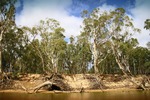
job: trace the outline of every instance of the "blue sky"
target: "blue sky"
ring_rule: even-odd
[[[125,9],[126,9],[127,12],[130,12],[128,11],[131,7],[132,9],[135,5],[135,0],[72,0],[71,6],[70,4],[68,7],[65,8],[67,9],[71,16],[72,15],[80,17],[80,13],[84,10],[92,11],[93,9],[98,7],[101,6],[106,3],[106,4],[111,5],[117,7],[121,7]],[[23,9],[23,5],[25,0],[18,0],[19,4],[20,3],[19,7],[17,7],[17,14],[20,14]],[[35,1],[36,4],[36,0],[32,0],[27,3],[29,3]],[[48,0],[44,0],[42,1],[46,3],[47,1]],[[65,0],[61,0],[64,2],[65,2]],[[52,1],[54,0],[50,0],[48,1]]]
[[[23,26],[27,26],[31,27],[39,22],[39,20],[47,18],[53,18],[59,21],[62,27],[64,27],[66,31],[65,31],[64,35],[65,33],[66,38],[68,38],[72,35],[76,36],[80,34],[81,29],[80,27],[82,24],[82,20],[83,20],[80,15],[83,10],[87,10],[91,11],[95,8],[99,7],[102,10],[108,10],[106,11],[112,10],[119,7],[123,7],[127,12],[127,14],[131,17],[132,17],[134,25],[142,30],[141,33],[142,34],[135,34],[134,37],[136,37],[139,41],[141,46],[146,46],[146,44],[150,39],[149,33],[147,30],[143,29],[144,25],[144,21],[149,18],[150,20],[150,12],[149,14],[150,6],[150,0],[18,0],[17,4],[16,5],[16,22],[19,27],[19,25]]]
[[[129,10],[130,9],[134,7],[135,5],[135,0],[72,0],[72,3],[69,7],[70,10],[71,8],[70,14],[77,16],[80,16],[80,13],[84,10],[92,11],[93,9],[103,5],[104,4],[111,5],[115,7],[120,7],[126,9],[126,11],[130,13]]]

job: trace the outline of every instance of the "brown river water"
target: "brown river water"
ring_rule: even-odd
[[[0,100],[150,100],[150,91],[110,91],[112,92],[108,91],[110,92],[101,92],[85,93],[38,93],[34,94],[20,93],[2,93],[1,91],[0,96]]]

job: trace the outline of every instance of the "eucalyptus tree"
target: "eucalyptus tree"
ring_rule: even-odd
[[[78,71],[78,65],[77,65],[79,57],[77,49],[76,45],[77,46],[75,39],[74,35],[73,37],[72,35],[69,39],[69,42],[66,47],[65,52],[65,59],[64,57],[65,61],[65,64],[64,69],[65,69],[67,73],[74,74],[76,74]]]
[[[83,73],[87,73],[89,68],[90,67],[92,67],[90,65],[92,64],[89,64],[93,62],[91,62],[92,58],[92,53],[90,48],[90,44],[87,38],[89,38],[83,34],[85,33],[83,33],[77,37],[77,46],[76,46],[78,53],[79,57],[78,58],[78,64],[79,68],[77,68],[81,70],[79,72]]]
[[[36,50],[39,49],[35,47],[39,47],[40,43],[39,45],[39,41],[40,40],[36,39],[34,40],[30,43],[29,44],[25,44],[22,57],[21,58],[19,62],[17,62],[21,64],[20,65],[18,69],[18,72],[21,73],[43,73],[43,71],[42,67],[39,66],[42,66],[42,62],[38,51]]]
[[[145,22],[145,26],[143,27],[147,30],[150,30],[150,19],[147,19]],[[150,49],[150,40],[147,44],[148,49]]]
[[[137,47],[133,49],[132,49],[129,54],[129,63],[131,67],[131,70],[134,75],[141,74],[150,74],[150,52],[147,48],[141,47]]]
[[[45,67],[44,57],[42,51],[39,40],[39,35],[41,34],[39,30],[38,32],[37,26],[31,27],[32,28],[25,26],[24,27],[23,25],[22,30],[25,34],[24,36],[25,44],[25,51],[27,54],[31,52],[33,53],[32,50],[30,49],[34,49],[36,51],[34,53],[37,54],[40,59],[40,63],[39,66],[41,63],[42,71],[45,72],[46,72]],[[33,60],[35,59],[29,60],[26,59],[30,59],[31,56],[29,56],[25,55],[23,58],[24,62],[23,64],[24,66],[26,62],[31,64],[32,60]]]
[[[88,70],[89,63],[91,62],[91,55],[90,46],[87,39],[83,36],[80,35],[80,36],[75,37],[71,36],[70,38],[70,42],[67,44],[65,60],[65,68],[70,72],[68,73],[75,74],[82,73],[86,73]]]
[[[83,29],[83,33],[87,36],[89,37],[87,38],[90,43],[91,47],[90,47],[91,49],[94,61],[94,72],[96,73],[100,72],[98,70],[98,65],[101,61],[104,58],[100,56],[103,56],[101,50],[99,48],[105,43],[107,39],[105,34],[105,30],[106,32],[104,25],[105,27],[105,23],[108,18],[107,16],[109,15],[106,13],[99,14],[101,13],[99,13],[99,9],[95,9],[90,15],[88,12],[89,11],[84,11],[83,14],[84,19],[83,24],[84,24]]]
[[[112,52],[115,57],[116,62],[121,70],[125,75],[128,71],[130,73],[128,61],[128,57],[126,55],[122,50],[125,50],[122,48],[129,47],[124,45],[129,43],[126,42],[132,43],[134,39],[131,39],[131,35],[132,36],[134,32],[138,32],[141,30],[134,28],[134,25],[132,24],[132,20],[127,16],[124,9],[122,8],[118,8],[113,11],[108,11],[110,12],[104,11],[102,11],[98,8],[97,8],[90,14],[87,13],[87,11],[84,11],[84,19],[83,23],[84,23],[83,29],[86,35],[89,36],[89,41],[91,41],[92,49],[91,47],[94,60],[94,69],[95,73],[98,73],[98,65],[106,58],[109,51],[113,51]],[[106,49],[106,42],[110,41],[110,47],[106,54],[102,51]]]
[[[23,46],[24,38],[23,36],[24,34],[21,29],[17,28],[14,29],[10,30],[7,34],[3,35],[2,46],[3,50],[2,48],[2,55],[5,55],[3,56],[2,57],[3,62],[2,65],[4,66],[3,69],[10,72],[17,72],[17,66],[19,69],[20,65],[20,61],[22,58],[24,54],[24,44]]]
[[[126,76],[128,73],[131,74],[129,66],[129,58],[128,53],[134,48],[132,47],[136,47],[138,43],[136,39],[132,38],[133,34],[137,32],[137,33],[141,31],[140,30],[134,27],[133,22],[132,24],[132,19],[126,14],[124,9],[123,8],[119,8],[115,9],[116,10],[110,12],[110,18],[106,27],[107,27],[108,32],[107,32],[110,37],[111,37],[109,41],[110,41],[111,45],[112,53],[114,54],[116,62],[117,63],[119,67]]]
[[[14,5],[16,1],[17,0],[2,0],[0,4],[0,74],[2,71],[2,49],[5,49],[1,46],[3,45],[2,43],[3,37],[7,34],[9,34],[9,32],[15,29],[15,9]]]
[[[110,40],[112,51],[115,57],[116,62],[121,70],[122,70],[123,73],[127,75],[127,74],[131,74],[129,66],[129,57],[128,53],[134,48],[132,47],[136,47],[138,43],[137,39],[132,38],[133,34],[135,33],[139,33],[140,31],[139,29],[135,28],[132,22],[132,19],[128,17],[128,15],[126,14],[124,9],[122,8],[117,8],[116,10],[111,12],[111,16],[114,16],[110,19],[110,23],[113,23],[111,24],[110,24],[108,29],[111,36]]]
[[[56,26],[56,29],[54,29],[54,32],[52,32],[50,40],[50,50],[51,54],[50,52],[52,66],[53,68],[53,72],[56,73],[58,72],[58,67],[60,66],[58,66],[61,60],[62,59],[64,59],[60,57],[65,54],[66,42],[64,39],[65,37],[63,34],[63,33],[65,30],[59,26]],[[56,23],[60,24],[57,22],[56,22]]]
[[[65,66],[66,71],[72,74],[86,73],[88,70],[89,63],[91,62],[91,55],[90,46],[87,39],[86,40],[85,36],[82,36],[82,34],[76,37],[72,36],[69,39],[69,41],[66,48],[65,56],[64,60],[65,58],[65,63],[64,68]]]
[[[64,39],[66,37],[63,34],[65,30],[60,25],[58,21],[54,19],[47,19],[44,21],[45,20],[41,20],[39,24],[31,28],[27,27],[24,27],[24,31],[26,32],[27,40],[30,43],[36,39],[39,38],[40,40],[39,45],[36,45],[32,44],[32,47],[36,49],[38,53],[41,60],[42,64],[43,71],[47,73],[52,72],[57,73],[59,59],[60,60],[60,55],[64,54],[64,50],[66,46],[66,43]]]

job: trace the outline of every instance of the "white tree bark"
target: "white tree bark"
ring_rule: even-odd
[[[57,73],[57,66],[58,58],[56,57],[52,57],[51,60],[53,68],[53,72],[56,73]]]
[[[127,62],[124,61],[124,60],[126,60],[126,58],[123,58],[123,62],[122,59],[119,57],[123,55],[119,54],[119,52],[118,51],[119,49],[115,47],[115,45],[113,41],[111,41],[111,48],[112,48],[112,50],[115,57],[116,62],[123,73],[124,75],[128,75],[127,72],[129,72],[131,74],[129,69],[129,65],[127,65]],[[120,55],[120,56],[119,56]]]
[[[97,73],[99,72],[97,67],[98,61],[98,52],[96,42],[95,40],[93,46],[93,51],[94,63],[94,72]]]

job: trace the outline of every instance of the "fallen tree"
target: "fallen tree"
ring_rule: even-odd
[[[138,84],[132,76],[127,76],[127,78],[138,88],[136,89],[149,90],[150,88],[150,87],[146,87],[145,83],[146,85],[146,83],[150,84],[149,78],[146,76],[145,75],[139,84]]]
[[[52,87],[52,85],[56,85],[56,83],[53,83],[49,81],[47,81],[37,86],[30,90],[33,90],[34,93],[38,93],[36,92],[41,89],[41,88],[45,86],[49,86]]]
[[[33,90],[34,91],[29,93],[37,93],[38,91],[39,90],[45,87],[46,87],[47,90],[52,91],[56,90],[61,91],[68,91],[72,90],[66,82],[65,84],[64,77],[61,75],[57,74],[53,74],[49,76],[44,76],[43,80],[44,78],[44,82],[30,89],[29,90],[29,91]]]

